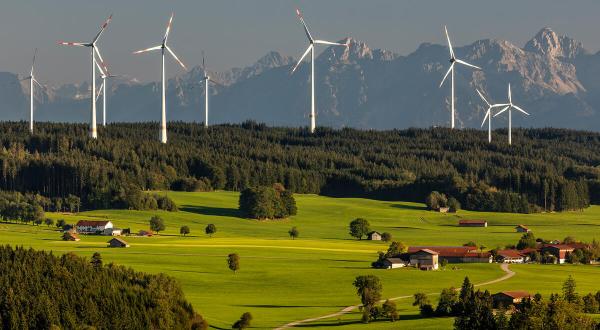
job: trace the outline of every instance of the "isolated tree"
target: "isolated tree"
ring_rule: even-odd
[[[406,252],[408,250],[407,246],[403,243],[394,241],[395,242],[391,242],[386,253],[384,254],[385,258],[395,257],[401,254]]]
[[[354,219],[356,220],[351,221],[349,226],[350,230],[350,235],[361,240],[363,236],[366,236],[370,231],[370,226],[369,222],[365,219],[361,218]]]
[[[458,294],[452,286],[451,288],[446,288],[441,291],[440,297],[435,312],[439,316],[448,316],[453,315],[456,309],[456,305],[458,302]]]
[[[158,234],[160,231],[164,231],[166,227],[162,218],[158,216],[154,216],[149,220],[150,229]]]
[[[381,238],[382,241],[387,242],[392,241],[393,237],[391,233],[387,232],[383,232],[385,233],[382,233]]]
[[[449,212],[454,213],[458,212],[459,211],[461,207],[460,203],[456,198],[452,197],[451,196],[448,200],[448,204]]]
[[[227,262],[229,269],[233,271],[235,273],[234,274],[239,270],[240,266],[240,258],[238,254],[236,253],[232,253],[228,255]]]
[[[437,210],[441,208],[442,207],[446,207],[448,201],[445,195],[440,193],[436,191],[432,191],[428,196],[426,199],[426,204],[429,210]]]
[[[185,236],[190,233],[190,228],[186,225],[185,225],[180,228],[180,234],[184,236]]]
[[[367,322],[371,319],[370,312],[371,308],[381,299],[382,287],[381,282],[379,278],[373,275],[365,275],[361,276],[357,276],[353,284],[357,291],[357,295],[360,296],[363,307],[363,321]]]
[[[213,224],[208,224],[205,229],[205,233],[210,237],[217,232],[217,229],[215,225]]]
[[[100,253],[96,252],[92,255],[90,263],[93,265],[94,269],[99,270],[102,268],[103,262]]]
[[[289,236],[293,239],[297,238],[299,236],[299,232],[296,226],[292,227],[288,232]]]
[[[578,295],[576,291],[576,283],[571,274],[563,284],[562,291],[563,289],[563,299],[568,302],[573,303],[577,302],[578,299]]]
[[[54,220],[50,218],[46,218],[44,222],[48,227],[52,226],[54,224]]]
[[[384,315],[390,319],[393,322],[397,320],[399,316],[397,311],[397,307],[395,302],[388,299],[383,303],[382,307]]]
[[[250,327],[251,321],[253,318],[251,314],[248,312],[244,312],[246,313],[243,313],[239,320],[234,323],[232,327],[234,329],[238,330],[242,330]]]

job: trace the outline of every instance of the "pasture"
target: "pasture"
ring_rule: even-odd
[[[165,220],[166,230],[155,237],[124,237],[131,247],[126,249],[111,249],[106,247],[107,236],[81,236],[80,242],[63,242],[55,228],[20,224],[0,223],[0,243],[27,246],[61,253],[72,252],[87,256],[100,251],[105,263],[112,262],[152,273],[162,272],[179,279],[189,300],[214,328],[228,328],[243,312],[250,311],[254,315],[253,327],[263,329],[275,328],[293,321],[334,313],[348,306],[360,303],[351,282],[358,275],[375,274],[382,279],[385,298],[411,295],[416,292],[437,293],[444,287],[459,286],[466,275],[475,283],[486,282],[505,275],[497,264],[462,264],[431,273],[411,269],[375,270],[369,264],[376,259],[376,253],[387,249],[387,243],[352,239],[348,233],[348,223],[359,216],[368,219],[373,230],[392,233],[394,239],[409,245],[461,245],[469,240],[490,248],[516,243],[521,235],[513,230],[516,224],[526,224],[538,238],[563,239],[567,234],[585,242],[600,237],[600,207],[594,206],[582,212],[525,215],[460,211],[456,214],[443,214],[427,211],[422,203],[386,202],[361,199],[338,199],[312,195],[296,195],[298,215],[286,220],[274,221],[257,221],[240,218],[237,210],[238,194],[230,192],[190,193],[167,192],[180,208],[180,212],[111,210],[84,212],[75,215],[48,213],[48,217],[74,223],[83,219],[109,219],[119,228],[131,228],[132,232],[148,228],[148,221],[152,215],[159,215]],[[573,275],[582,294],[600,289],[595,280],[600,274],[600,268],[593,266],[512,265],[516,275],[508,280],[481,287],[494,292],[501,290],[525,290],[547,294],[560,291],[562,283],[569,274]],[[378,322],[368,325],[357,323],[360,318],[356,311],[335,318],[316,321],[302,325],[316,328],[336,326],[340,329],[443,328],[451,327],[453,318],[420,319],[410,297],[397,302],[402,316],[400,323]],[[467,219],[485,219],[490,223],[488,228],[461,228],[456,225],[460,217]],[[241,257],[241,270],[235,274],[227,268],[225,257],[234,251]],[[211,238],[204,234],[204,227],[210,223],[216,224],[217,233]],[[301,232],[297,240],[290,239],[287,232],[294,225]],[[179,228],[186,224],[192,232],[186,237],[179,236]]]

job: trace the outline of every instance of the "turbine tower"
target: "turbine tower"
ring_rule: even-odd
[[[455,74],[454,69],[456,63],[473,68],[481,70],[481,68],[477,66],[468,63],[460,59],[456,58],[450,39],[446,26],[444,27],[449,49],[450,55],[450,66],[442,81],[439,86],[441,88],[450,73],[451,75],[451,128],[454,129],[455,127]]]
[[[506,111],[508,111],[509,124],[508,129],[508,142],[510,146],[512,143],[511,135],[512,127],[512,110],[513,108],[519,111],[528,116],[529,116],[529,113],[528,113],[518,106],[512,103],[512,99],[511,86],[509,83],[508,88],[508,98],[509,102],[507,107],[506,107],[495,115],[493,116],[495,117]]]
[[[61,45],[68,46],[89,47],[91,50],[91,67],[92,71],[91,84],[91,108],[90,131],[89,133],[91,138],[95,139],[97,138],[96,117],[96,67],[98,64],[96,58],[97,56],[102,67],[105,67],[104,62],[98,48],[97,43],[98,40],[107,27],[110,22],[112,18],[111,14],[102,26],[100,30],[91,42],[87,43],[77,42],[69,42],[59,41],[58,44]]]
[[[479,95],[483,101],[487,104],[488,108],[485,116],[482,122],[481,126],[482,128],[486,120],[488,120],[488,142],[491,143],[492,137],[491,133],[492,131],[491,125],[492,117],[492,111],[494,108],[501,107],[505,106],[504,107],[508,106],[508,104],[493,104],[495,105],[490,104],[487,100],[479,90],[476,90]]]
[[[162,104],[161,121],[159,133],[160,143],[167,143],[166,113],[166,88],[165,65],[165,50],[177,61],[184,70],[188,70],[184,64],[175,54],[167,44],[169,34],[172,24],[174,14],[172,13],[167,26],[161,45],[156,46],[134,52],[133,54],[139,54],[143,53],[157,50],[161,50],[162,62]]]
[[[209,88],[210,82],[214,84],[219,85],[217,82],[210,78],[210,77],[207,72],[205,64],[205,59],[204,52],[202,52],[202,67],[204,74],[204,76],[202,80],[204,84],[205,92],[205,114],[204,127],[208,127],[209,102]]]
[[[34,70],[35,63],[37,51],[37,47],[34,51],[33,62],[32,60],[32,65],[29,76],[23,79],[24,80],[29,80],[30,82],[30,114],[29,129],[31,134],[33,134],[33,124],[34,102],[34,83],[38,85],[41,88],[43,88],[41,84],[35,79]]]
[[[296,10],[297,15],[303,26],[304,30],[309,42],[309,46],[308,47],[298,62],[292,70],[292,75],[298,67],[302,62],[309,52],[311,53],[311,112],[310,116],[311,120],[311,124],[310,129],[311,133],[314,133],[316,124],[315,97],[315,44],[331,45],[338,46],[342,46],[349,47],[348,43],[344,44],[332,42],[321,40],[315,40],[310,33],[309,30],[299,9]]]

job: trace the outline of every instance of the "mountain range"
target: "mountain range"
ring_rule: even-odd
[[[491,102],[504,103],[507,99],[507,84],[512,84],[513,101],[530,113],[530,118],[517,113],[513,118],[513,126],[534,127],[559,127],[590,130],[598,130],[600,120],[600,54],[587,51],[579,41],[558,34],[545,27],[522,47],[503,40],[480,40],[466,46],[454,48],[458,57],[481,67],[481,71],[459,66],[456,71],[457,123],[458,127],[480,127],[486,108],[474,89],[479,89]],[[316,59],[317,126],[352,127],[367,129],[385,129],[415,127],[448,126],[450,119],[450,85],[438,86],[450,63],[447,46],[423,43],[411,54],[402,56],[386,50],[370,48],[366,43],[349,38],[340,42],[349,42],[349,48],[334,47],[325,49]],[[249,119],[273,125],[290,126],[306,126],[309,120],[310,104],[310,65],[306,62],[294,75],[289,74],[296,58],[270,51],[253,65],[210,74],[219,84],[211,88],[210,123],[241,122]],[[160,86],[158,82],[144,83],[122,77],[109,81],[108,122],[158,121],[160,117]],[[89,120],[89,83],[58,85],[36,90],[36,121],[85,122]],[[199,66],[168,80],[168,120],[201,122],[204,117],[203,73]],[[24,120],[28,118],[29,84],[16,74],[0,71],[0,120]],[[493,127],[506,126],[506,116],[494,118]]]

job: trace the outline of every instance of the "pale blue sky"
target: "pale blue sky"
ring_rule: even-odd
[[[461,45],[485,38],[506,39],[521,46],[541,28],[547,26],[582,41],[588,50],[597,51],[600,46],[599,24],[600,0],[561,1],[557,0],[436,0],[153,0],[4,0],[0,8],[0,71],[26,73],[30,64],[33,48],[39,47],[39,65],[37,77],[40,81],[58,83],[79,82],[89,78],[89,55],[85,49],[58,47],[55,42],[62,39],[69,41],[87,41],[94,36],[102,22],[110,13],[114,13],[113,21],[100,43],[101,49],[114,73],[130,75],[144,81],[160,79],[159,54],[131,55],[131,51],[160,43],[170,11],[175,11],[174,27],[170,41],[172,47],[188,66],[201,64],[201,50],[205,49],[210,69],[221,70],[251,64],[268,51],[275,50],[298,57],[304,49],[306,40],[293,10],[297,6],[301,8],[313,34],[323,39],[336,40],[349,36],[365,41],[373,48],[385,48],[401,54],[409,54],[423,42],[443,43],[442,25],[448,24],[455,44]],[[169,77],[182,72],[172,62],[167,69]]]

